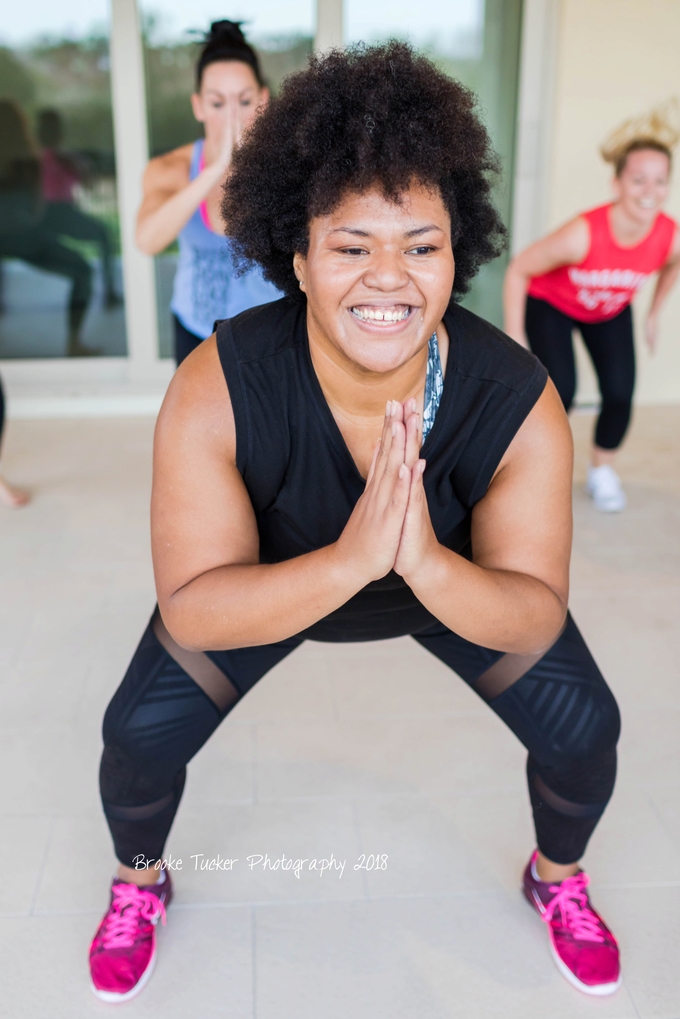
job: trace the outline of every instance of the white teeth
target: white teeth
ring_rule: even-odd
[[[380,308],[364,306],[350,308],[350,311],[358,318],[365,321],[370,321],[392,323],[405,320],[410,315],[410,308]]]

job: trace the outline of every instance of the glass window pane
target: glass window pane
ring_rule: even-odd
[[[44,0],[30,0],[22,4],[4,5],[0,44],[0,358],[25,358],[104,355],[126,356],[126,348],[109,66],[109,11],[105,0],[62,0],[58,5]]]
[[[213,21],[226,18],[243,22],[243,32],[259,53],[264,77],[275,94],[284,75],[304,66],[313,46],[315,27],[315,5],[313,0],[296,0],[283,4],[275,0],[259,0],[254,4],[239,0],[226,6],[190,0],[142,0],[150,143],[152,157],[162,154],[203,137],[202,127],[193,117],[190,96],[194,89],[194,70],[200,47],[198,41]],[[155,258],[161,357],[173,356],[173,326],[170,309],[178,252],[177,243],[173,242],[166,250]]]
[[[479,98],[480,110],[502,164],[502,179],[495,191],[495,201],[506,224],[510,225],[522,0],[420,0],[416,5],[410,0],[345,0],[345,36],[348,41],[378,42],[391,38],[408,40],[433,58],[440,67],[476,92]],[[502,325],[502,279],[508,256],[503,256],[481,271],[463,304],[497,325]]]

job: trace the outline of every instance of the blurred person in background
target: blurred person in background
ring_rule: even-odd
[[[30,497],[28,493],[12,485],[0,474],[0,500],[3,504],[12,508],[17,508],[23,506],[29,501]],[[0,381],[0,456],[2,449],[2,442],[4,429],[5,415],[5,401],[4,392],[1,380]]]
[[[144,176],[144,195],[137,222],[137,244],[146,254],[157,255],[177,238],[180,247],[171,305],[174,320],[175,354],[177,365],[213,331],[215,320],[231,317],[247,309],[279,298],[281,294],[255,267],[236,275],[220,211],[223,183],[240,137],[270,97],[261,72],[258,57],[246,40],[238,23],[224,20],[212,23],[196,67],[196,92],[190,97],[194,116],[204,127],[205,137],[151,160]]]
[[[67,312],[67,355],[71,357],[90,356],[99,352],[83,345],[81,341],[81,331],[92,293],[92,270],[87,261],[70,248],[61,243],[56,235],[45,222],[45,208],[42,196],[42,174],[40,157],[23,112],[14,100],[0,100],[0,259],[9,258],[21,260],[43,271],[66,277],[71,283]]]
[[[600,149],[603,158],[614,166],[613,201],[583,213],[520,253],[511,261],[506,274],[504,296],[506,333],[536,354],[548,370],[567,411],[571,408],[576,390],[576,373],[572,334],[578,328],[596,371],[601,397],[601,408],[595,430],[586,490],[599,511],[616,512],[625,509],[626,497],[613,464],[630,422],[635,379],[635,358],[631,301],[652,273],[660,273],[646,320],[645,338],[651,354],[656,350],[660,310],[680,272],[680,232],[675,221],[660,210],[668,197],[673,148],[680,134],[670,121],[676,105],[623,123]]]
[[[58,236],[66,236],[77,240],[94,242],[100,251],[105,291],[104,303],[107,308],[121,305],[121,298],[116,292],[113,275],[111,240],[107,226],[98,219],[81,210],[76,203],[74,193],[76,187],[86,179],[87,171],[71,156],[61,150],[64,134],[62,117],[56,109],[42,109],[37,114],[37,135],[41,148],[42,194],[45,203],[43,226]]]

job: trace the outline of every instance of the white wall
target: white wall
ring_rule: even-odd
[[[548,190],[548,225],[553,227],[580,211],[606,201],[610,196],[611,169],[599,158],[598,148],[611,129],[628,117],[640,114],[675,95],[680,97],[680,0],[560,0],[557,39],[557,63]],[[680,403],[680,285],[672,295],[663,311],[659,353],[651,359],[642,343],[642,316],[653,290],[650,284],[636,303],[638,365],[637,403]],[[579,402],[595,399],[597,390],[590,367],[581,351]],[[680,220],[680,172],[678,168],[667,212]]]

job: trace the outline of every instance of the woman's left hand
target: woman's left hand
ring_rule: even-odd
[[[394,569],[399,574],[408,582],[431,564],[440,547],[431,523],[423,479],[426,462],[418,457],[422,438],[421,417],[417,410],[416,400],[408,400],[404,406],[404,420],[406,431],[405,463],[411,472],[409,499]]]

